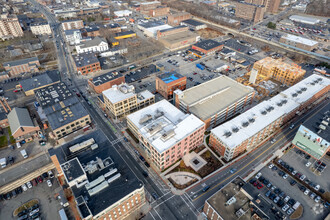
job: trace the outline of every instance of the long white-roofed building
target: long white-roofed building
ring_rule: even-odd
[[[247,151],[252,150],[273,135],[280,127],[284,125],[297,114],[298,115],[312,107],[314,103],[327,97],[330,89],[330,81],[328,78],[315,74],[314,74],[270,99],[259,104],[231,120],[211,130],[210,145],[222,156],[228,161]]]
[[[162,100],[127,116],[127,123],[130,130],[138,139],[142,148],[147,156],[147,160],[154,164],[159,170],[163,170],[175,163],[190,151],[202,144],[205,128],[205,123],[192,114],[186,114],[178,109],[166,100]]]

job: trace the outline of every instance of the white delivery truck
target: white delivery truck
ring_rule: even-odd
[[[24,159],[28,158],[28,155],[25,149],[23,150],[20,151],[20,152]]]
[[[7,164],[6,158],[1,158],[0,160],[0,164],[2,168],[5,168]]]

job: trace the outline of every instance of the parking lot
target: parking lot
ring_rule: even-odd
[[[14,210],[21,206],[23,204],[33,199],[37,199],[39,202],[40,215],[41,219],[60,219],[58,212],[61,208],[60,202],[55,199],[54,194],[56,190],[60,187],[56,179],[57,178],[49,178],[53,184],[50,188],[45,181],[34,186],[19,194],[14,198],[7,200],[0,201],[1,205],[0,214],[0,219],[18,219],[15,217],[13,215]]]
[[[275,206],[278,211],[287,216],[290,216],[294,211],[294,207],[297,201],[303,206],[303,215],[298,219],[324,219],[328,212],[324,205],[324,201],[315,201],[318,195],[310,195],[314,192],[307,191],[307,195],[305,194],[306,187],[293,177],[286,173],[289,171],[282,170],[277,166],[273,164],[269,164],[269,166],[265,167],[254,177],[250,179],[249,183],[255,186],[255,190],[259,190],[260,194],[264,196],[268,202]],[[304,163],[308,163],[307,159],[303,158],[294,151],[297,149],[292,149],[279,160],[280,164],[286,161],[284,166],[290,166],[287,168],[296,172],[293,173],[300,173],[307,176],[305,180],[309,179],[309,183],[314,180],[316,184],[320,184],[321,188],[318,190],[324,189],[324,191],[329,191],[329,175],[326,168],[320,177],[316,178],[311,176],[314,175]],[[310,158],[309,161],[313,161]]]

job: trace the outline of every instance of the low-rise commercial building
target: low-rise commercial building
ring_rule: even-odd
[[[70,29],[72,30],[68,30],[64,31],[66,40],[70,45],[77,45],[81,43],[82,37],[81,31],[77,29]]]
[[[97,72],[101,70],[100,62],[99,61],[95,53],[89,52],[87,53],[81,53],[73,56],[73,58],[76,70],[77,70],[78,74],[85,75]]]
[[[109,48],[109,46],[107,42],[104,38],[96,37],[91,40],[86,41],[82,44],[80,45],[76,45],[75,47],[78,54],[82,53],[93,52],[103,52],[108,50]]]
[[[264,14],[266,11],[266,7],[262,5],[259,5],[245,2],[241,1],[242,2],[235,2],[236,6],[235,16],[241,18],[251,21],[252,21],[255,23],[259,22],[263,20]]]
[[[204,120],[206,128],[212,128],[220,124],[244,111],[246,107],[252,103],[254,95],[254,91],[252,87],[245,86],[226,76],[220,76],[209,81],[183,91],[179,90],[174,91],[174,101],[176,107],[185,112],[189,112],[195,115],[203,121]]]
[[[145,12],[145,15],[152,17],[156,17],[165,16],[169,14],[170,10],[170,8],[168,7],[162,6],[158,6],[158,7],[151,9],[147,12]]]
[[[100,32],[99,29],[100,31],[99,27],[95,26],[89,26],[91,27],[87,27],[83,29],[82,30],[82,35],[85,37],[95,37],[100,36]]]
[[[176,89],[180,89],[182,91],[186,89],[187,77],[180,74],[176,72],[170,72],[168,73],[164,73],[156,77],[156,91],[161,94],[164,98],[168,99],[172,99],[173,97],[174,92]]]
[[[7,62],[3,63],[3,66],[10,76],[16,76],[23,73],[34,73],[39,72],[39,70],[38,68],[40,65],[39,61],[37,57],[32,57],[30,58],[24,59]]]
[[[282,35],[281,39],[280,37],[280,42],[284,44],[286,44],[295,47],[305,50],[310,51],[318,47],[318,42],[313,40],[308,39],[303,37],[298,36],[289,34],[285,34],[287,35]]]
[[[41,88],[60,82],[60,73],[58,70],[55,70],[51,71],[46,71],[45,73],[25,79],[21,80],[19,83],[22,89],[22,90],[26,96],[34,95],[35,94],[34,91]]]
[[[205,130],[204,122],[202,121],[192,114],[186,114],[176,108],[166,100],[163,100],[156,103],[127,116],[127,123],[130,130],[138,139],[141,147],[147,156],[147,160],[151,162],[157,169],[162,171],[173,164],[194,149],[202,144]]]
[[[103,97],[104,101],[104,107],[106,112],[112,117],[116,119],[119,119],[127,115],[136,111],[152,104],[155,102],[155,96],[147,90],[143,91],[137,94],[133,85],[129,85],[125,83],[120,85],[114,85],[109,89],[102,92]]]
[[[84,220],[93,219],[123,219],[132,217],[134,219],[140,215],[140,209],[146,202],[145,197],[144,184],[135,175],[123,160],[115,148],[124,146],[119,143],[116,147],[108,141],[102,131],[98,130],[56,148],[52,148],[48,150],[51,159],[55,166],[60,177],[64,177],[66,184],[70,187],[80,218]]]
[[[32,120],[28,111],[26,108],[19,108],[17,107],[12,109],[12,110],[8,115],[8,120],[10,127],[12,135],[15,139],[18,142],[24,140],[27,142],[31,141],[34,137],[38,137],[38,131],[40,131],[40,128],[35,118]]]
[[[191,19],[192,15],[190,13],[184,12],[177,12],[179,13],[169,14],[167,17],[167,21],[169,25],[174,25],[172,26],[180,25],[181,22],[185,20]]]
[[[293,63],[291,64],[286,63],[278,59],[274,59],[269,57],[267,57],[254,63],[250,76],[251,81],[249,82],[254,83],[257,78],[260,77],[264,80],[267,80],[271,78],[287,86],[291,86],[302,80],[306,72],[306,71],[296,64]]]
[[[161,2],[157,1],[152,1],[150,2],[144,2],[140,3],[140,12],[143,14],[148,14],[149,11],[158,7],[161,6]]]
[[[132,11],[128,10],[121,10],[119,11],[114,11],[114,15],[118,18],[123,17],[127,17],[132,15]]]
[[[310,118],[305,121],[300,126],[292,142],[293,145],[301,150],[307,154],[318,160],[320,160],[326,153],[330,151],[330,103],[329,103],[323,107],[323,108]]]
[[[47,21],[42,22],[32,23],[30,26],[31,32],[35,35],[50,35],[52,34],[52,30],[51,30],[50,26]]]
[[[116,71],[112,71],[114,72],[109,72],[95,77],[88,80],[88,83],[91,89],[97,93],[102,93],[102,92],[111,88],[115,85],[119,85],[123,83],[125,83],[125,76],[120,73]]]
[[[196,31],[197,30],[208,28],[206,27],[208,26],[204,23],[197,21],[193,19],[189,19],[181,21],[181,23],[179,24],[187,26],[191,29]]]
[[[23,36],[23,31],[18,20],[17,16],[13,14],[8,14],[4,13],[0,15],[0,38],[4,40],[15,37],[19,37]]]
[[[117,35],[113,38],[115,39],[116,39],[116,40],[129,38],[136,37],[136,33],[132,31],[124,31],[126,32],[121,32],[114,34]]]
[[[66,84],[61,82],[36,90],[35,92],[36,98],[40,105],[42,109],[41,114],[45,115],[47,119],[49,126],[52,130],[52,132],[50,135],[58,139],[62,138],[82,128],[90,127],[91,119],[87,111],[82,104],[78,99],[75,94],[71,92]]]
[[[64,31],[67,30],[77,29],[81,29],[84,28],[83,20],[75,19],[76,20],[71,20],[63,21],[62,24],[61,24]]]
[[[289,120],[307,110],[312,106],[314,102],[322,100],[327,97],[330,90],[330,79],[314,74],[307,78],[292,86],[288,89],[268,100],[264,101],[252,108],[231,120],[211,130],[210,144],[224,159],[228,161],[247,151],[251,151],[258,146],[268,138],[272,136],[281,126],[286,124]]]
[[[196,50],[206,55],[215,53],[216,52],[222,50],[222,49],[224,45],[219,43],[219,42],[209,39],[208,40],[204,40],[193,45],[192,48],[194,50]]]
[[[291,20],[295,22],[302,23],[310,25],[315,25],[321,22],[320,21],[319,19],[314,17],[310,17],[298,15],[292,15],[288,18]]]

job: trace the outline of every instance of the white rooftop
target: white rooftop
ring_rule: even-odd
[[[182,112],[166,100],[163,100],[158,102],[129,115],[127,117],[134,125],[139,131],[142,136],[149,141],[149,142],[160,154],[165,151],[169,149],[174,145],[194,132],[204,126],[204,122],[199,119],[195,116],[191,114],[186,114]]]
[[[322,76],[314,74],[281,93],[270,99],[261,103],[240,115],[229,121],[211,130],[214,135],[218,137],[221,142],[226,146],[230,148],[234,148],[239,145],[244,141],[250,138],[266,127],[277,119],[292,111],[299,106],[299,105],[307,100],[324,88],[330,85],[330,80]],[[292,94],[296,94],[293,97]]]
[[[112,103],[116,103],[123,100],[127,99],[136,95],[134,86],[133,85],[129,85],[125,83],[125,84],[111,86],[113,87],[109,89],[102,92],[104,96],[112,102]]]
[[[316,41],[314,41],[309,39],[294,35],[288,34],[287,35],[283,35],[282,38],[292,41],[310,46],[313,46],[317,44],[319,43]]]
[[[145,5],[154,4],[161,3],[158,1],[153,1],[151,2],[143,2],[139,5]]]
[[[127,14],[131,14],[133,12],[129,10],[121,10],[119,11],[115,11],[114,14],[118,16],[119,15]]]
[[[154,26],[156,27],[152,27],[145,29],[154,34],[156,34],[158,30],[163,30],[167,29],[172,28],[172,26],[165,24],[164,25]]]
[[[289,17],[289,19],[294,21],[308,24],[315,24],[320,22],[320,20],[316,18],[304,16],[297,15],[293,15]]]

